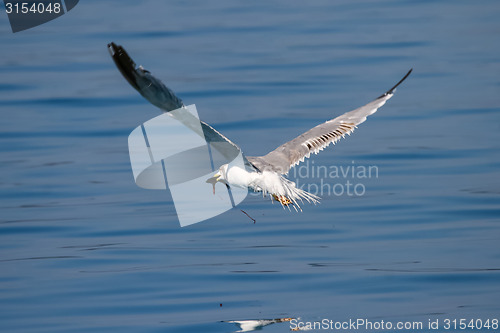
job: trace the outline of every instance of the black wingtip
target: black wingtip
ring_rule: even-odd
[[[403,78],[395,85],[385,93],[378,97],[377,99],[382,98],[390,94],[394,94],[393,93],[398,86],[410,75],[413,70],[413,68],[411,68]]]
[[[118,45],[112,42],[107,45],[108,46],[108,50],[116,65],[119,70],[129,83],[136,89],[138,89],[137,84],[134,73],[136,69],[136,65],[135,63],[122,46]]]

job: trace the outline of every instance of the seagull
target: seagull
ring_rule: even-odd
[[[214,143],[214,147],[230,161],[237,155],[242,154],[245,166],[228,163],[221,164],[216,173],[206,181],[213,186],[213,191],[215,195],[215,186],[218,182],[225,184],[228,188],[235,187],[249,189],[263,194],[280,203],[283,208],[293,207],[296,211],[302,210],[300,206],[304,201],[315,204],[319,202],[320,198],[313,194],[298,188],[295,183],[286,178],[290,169],[302,162],[313,154],[317,154],[330,145],[335,144],[342,138],[350,134],[362,123],[366,121],[367,117],[373,114],[393,96],[396,89],[412,73],[411,68],[402,79],[386,92],[369,103],[316,126],[265,155],[255,157],[243,155],[239,147],[222,134],[201,120],[201,131],[193,125],[193,115],[187,111],[170,114],[204,138],[209,143]],[[141,66],[137,66],[122,46],[112,43],[108,44],[108,49],[117,67],[128,82],[145,98],[164,112],[187,108],[180,98],[147,70]]]

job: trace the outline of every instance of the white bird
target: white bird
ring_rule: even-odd
[[[215,183],[220,182],[229,187],[247,188],[257,192],[261,192],[264,196],[268,195],[285,207],[301,210],[300,205],[304,200],[311,203],[318,203],[320,198],[313,194],[298,188],[295,183],[286,178],[290,169],[306,159],[313,153],[317,154],[331,144],[334,144],[346,135],[350,135],[366,118],[374,113],[392,97],[396,89],[411,73],[412,69],[395,85],[385,93],[366,105],[327,121],[311,129],[263,156],[255,157],[243,156],[245,163],[244,167],[227,163],[221,165],[213,177],[209,178],[206,183],[212,183],[215,194]],[[128,82],[150,102],[166,112],[185,107],[181,100],[159,80],[141,66],[137,66],[122,47],[110,42],[108,48],[117,66]],[[208,143],[213,143],[215,149],[230,161],[241,152],[240,148],[223,135],[209,125],[201,121],[201,131],[195,129],[193,117],[188,111],[184,113],[176,113],[175,118],[205,138]]]

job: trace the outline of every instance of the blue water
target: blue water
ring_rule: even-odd
[[[25,32],[12,34],[5,14],[0,14],[0,199],[0,326],[2,332],[231,332],[239,329],[227,320],[293,317],[304,321],[366,319],[391,321],[498,318],[500,311],[500,22],[499,1],[328,1],[210,2],[106,1],[86,0],[59,19]],[[305,205],[303,213],[291,213],[257,196],[250,196],[239,206],[257,220],[255,224],[237,209],[190,227],[180,228],[169,192],[138,189],[132,178],[126,137],[136,126],[160,113],[127,84],[115,67],[105,47],[111,40],[124,46],[137,61],[163,80],[188,104],[196,103],[200,116],[241,146],[246,155],[261,155],[319,123],[371,101],[396,83],[411,67],[415,70],[392,99],[347,139],[309,160],[316,167],[377,166],[378,178],[326,178],[329,183],[350,181],[364,185],[364,195],[324,195],[320,205]],[[283,323],[263,327],[264,332],[287,332],[290,325]],[[321,185],[322,178],[308,174],[299,183]]]

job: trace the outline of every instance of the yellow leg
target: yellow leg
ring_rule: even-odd
[[[278,196],[274,194],[273,193],[273,197],[276,201],[280,202],[283,206],[287,206],[293,203],[292,202],[289,198],[285,197],[287,196],[280,195],[282,196]]]

